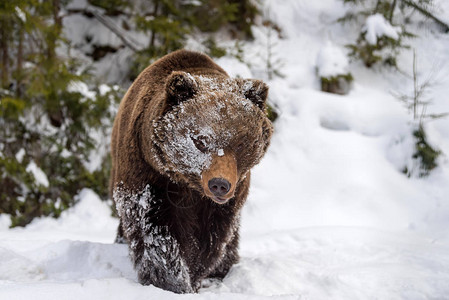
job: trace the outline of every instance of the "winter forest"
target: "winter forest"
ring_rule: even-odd
[[[433,299],[449,299],[449,1],[441,0],[130,0],[0,0],[0,299]],[[274,128],[271,144],[264,158],[252,171],[249,195],[241,214],[239,260],[222,281],[206,281],[197,294],[181,295],[139,283],[129,258],[127,245],[114,243],[118,224],[117,212],[108,191],[111,166],[110,149],[112,125],[121,99],[142,70],[164,55],[182,48],[206,53],[232,77],[261,79],[270,86],[266,113]]]

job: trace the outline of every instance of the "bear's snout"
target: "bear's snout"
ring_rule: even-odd
[[[201,175],[202,181],[202,186],[204,194],[215,202],[221,204],[225,203],[234,196],[237,180],[237,163],[233,154],[229,152],[222,155],[216,155],[212,157],[212,162],[208,169],[203,171]]]
[[[214,178],[210,180],[209,179],[208,186],[209,190],[217,197],[221,197],[225,195],[229,192],[231,185],[226,179],[220,178]]]

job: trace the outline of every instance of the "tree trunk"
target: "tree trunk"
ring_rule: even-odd
[[[16,96],[21,99],[22,93],[22,84],[23,74],[22,70],[23,66],[23,30],[21,27],[19,30],[19,37],[17,53],[17,69],[16,67],[17,77]]]
[[[156,34],[154,28],[151,33],[151,36],[149,46],[150,49],[153,49],[155,40],[155,36]],[[154,6],[153,17],[156,18],[158,13],[159,5],[160,0],[156,0],[155,2],[154,0]]]
[[[51,65],[53,63],[55,58],[56,58],[56,51],[57,41],[60,35],[62,26],[62,19],[59,15],[60,9],[60,0],[53,0],[52,5],[53,3],[53,17],[54,27],[52,31],[48,37],[47,44],[48,49],[47,49],[49,61]]]
[[[397,0],[394,0],[391,6],[390,11],[389,20],[390,24],[394,24],[392,23],[395,7],[396,9]]]
[[[1,86],[4,88],[8,88],[9,84],[9,61],[8,40],[8,30],[5,25],[6,25],[6,21],[1,22],[1,43],[0,48],[1,46],[2,62],[2,67]]]

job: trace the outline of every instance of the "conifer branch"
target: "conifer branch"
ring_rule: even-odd
[[[441,20],[429,12],[429,11],[422,7],[412,1],[408,0],[401,0],[403,4],[404,4],[415,9],[428,18],[432,19],[433,20],[439,25],[440,25],[445,33],[449,33],[449,25],[445,23]]]

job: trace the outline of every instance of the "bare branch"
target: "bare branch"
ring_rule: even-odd
[[[135,52],[139,51],[139,49],[130,42],[120,31],[113,23],[108,21],[104,16],[95,11],[90,11],[94,16],[97,20],[109,29],[120,38],[120,39],[125,45],[126,46]]]
[[[139,47],[139,43],[126,36],[125,35],[115,24],[106,18],[106,17],[95,10],[88,9],[80,10],[75,10],[69,11],[69,13],[84,13],[84,14],[93,16],[102,24],[106,27],[112,32],[122,41],[125,46],[136,52],[140,50]]]

